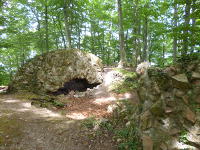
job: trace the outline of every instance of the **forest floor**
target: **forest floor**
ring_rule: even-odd
[[[16,95],[6,94],[1,94],[0,97],[0,150],[90,150],[117,150],[117,143],[112,139],[113,135],[106,132],[97,132],[92,129],[87,128],[87,119],[93,118],[96,119],[105,118],[111,116],[111,112],[108,108],[114,104],[120,99],[126,99],[130,98],[133,99],[133,96],[130,96],[130,93],[120,94],[113,94],[108,92],[106,80],[110,80],[108,77],[109,73],[113,69],[107,69],[104,74],[104,78],[107,78],[104,83],[97,88],[93,91],[95,96],[91,98],[87,96],[81,97],[74,97],[69,100],[62,95],[62,99],[67,101],[66,107],[59,109],[54,108],[54,109],[43,108],[32,105],[30,100],[24,99],[20,99]]]

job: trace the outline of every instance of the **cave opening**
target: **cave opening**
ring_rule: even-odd
[[[101,83],[96,83],[92,84],[88,83],[89,82],[85,79],[81,79],[78,78],[71,80],[70,81],[65,83],[63,87],[60,88],[56,91],[51,93],[54,95],[59,95],[63,94],[66,95],[71,91],[76,91],[83,92],[87,90],[87,88],[90,88],[91,89],[99,85]]]

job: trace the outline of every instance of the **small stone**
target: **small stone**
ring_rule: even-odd
[[[200,73],[194,72],[192,72],[192,79],[200,79]]]
[[[188,83],[188,79],[186,75],[184,74],[177,74],[179,75],[172,76],[172,78],[180,82],[187,83]]]
[[[187,77],[186,74],[177,74],[179,75],[172,76],[172,86],[176,88],[181,89],[188,88],[189,86],[189,82]]]
[[[193,86],[200,87],[200,80],[195,80],[192,82]]]
[[[163,112],[162,102],[160,101],[158,101],[154,104],[153,105],[150,110],[153,115],[158,116],[162,116],[164,111]]]
[[[180,131],[178,128],[174,128],[170,130],[170,135],[175,135],[181,132]]]
[[[168,148],[166,144],[162,143],[160,146],[160,149],[163,150],[168,150]]]
[[[172,108],[168,107],[165,108],[165,113],[168,114],[173,112],[174,110]]]
[[[189,103],[189,96],[186,95],[182,97],[183,101],[187,104]]]
[[[175,96],[179,97],[179,98],[183,97],[183,96],[185,93],[183,91],[179,90],[175,90]]]
[[[146,135],[143,135],[142,140],[143,146],[143,150],[153,150],[153,141],[151,137]]]
[[[196,121],[196,117],[194,112],[192,111],[191,110],[188,106],[184,111],[183,113],[183,117],[189,121],[193,123],[197,122]]]
[[[126,124],[126,127],[130,126],[131,122],[129,120]]]
[[[200,95],[196,97],[198,98],[195,99],[195,102],[199,103],[200,105]]]
[[[151,112],[149,111],[147,111],[143,113],[140,118],[142,123],[141,124],[142,126],[140,127],[144,130],[148,128],[151,128],[152,127],[152,123],[151,118],[152,120],[151,116]]]

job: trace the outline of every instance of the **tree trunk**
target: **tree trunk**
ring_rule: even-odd
[[[177,4],[176,0],[174,0],[174,16],[173,20],[174,24],[173,22],[174,27],[174,31],[173,32],[174,36],[173,37],[173,62],[175,63],[176,62],[177,54],[177,32],[176,32],[178,24],[178,15]]]
[[[192,28],[191,35],[192,33],[191,40],[191,53],[195,52],[194,51],[195,43],[194,45],[195,41],[195,38],[193,36],[195,33],[195,27],[196,21],[194,17],[192,19]],[[192,0],[192,13],[194,13],[196,9],[196,0]]]
[[[45,48],[48,53],[49,49],[49,44],[48,39],[49,41],[48,37],[49,39],[48,30],[48,7],[47,0],[46,0],[45,9]]]
[[[66,42],[63,32],[62,25],[59,14],[58,16],[56,16],[58,23],[59,27],[59,31],[61,35],[64,46],[65,50],[67,48],[66,43]]]
[[[94,28],[94,24],[91,20],[90,24],[91,24],[90,32],[91,36],[91,50],[96,56],[97,54],[97,50],[95,48],[95,40],[96,38]]]
[[[39,18],[38,12],[35,11],[37,10],[33,10],[35,9],[30,6],[30,8],[32,12],[35,16],[37,21],[37,28],[39,35],[38,43],[41,54],[42,53],[43,55],[44,51],[43,40],[41,30],[41,22]]]
[[[145,61],[149,60],[148,59],[147,49],[148,47],[147,48],[148,44],[147,46],[148,39],[147,41],[148,33],[148,18],[146,15],[144,19],[143,34],[143,56],[142,60]]]
[[[57,25],[55,20],[53,16],[52,15],[52,19],[54,24],[54,33],[56,37],[55,41],[56,39],[56,44],[55,42],[57,50],[59,49],[59,37],[57,35],[56,31]]]
[[[188,51],[188,41],[189,31],[189,27],[190,17],[189,19],[190,14],[191,2],[191,0],[186,0],[185,13],[185,18],[184,16],[185,20],[184,24],[183,39],[183,48],[182,55],[186,55]]]
[[[137,1],[133,0],[135,1],[135,3],[133,6],[133,53],[132,51],[133,66],[135,66],[136,68],[138,61],[137,62],[138,58],[138,51],[137,53],[138,47],[138,43],[137,45],[138,39],[138,24],[139,26],[138,22],[139,20],[138,16],[139,18],[138,13],[138,0],[135,0]]]
[[[164,67],[165,63],[165,41],[164,43],[165,38],[163,34],[163,36],[162,49],[162,64]]]
[[[64,0],[64,5],[63,10],[64,18],[65,30],[65,34],[67,43],[67,47],[70,48],[72,48],[71,41],[70,25],[69,22],[69,13],[67,8],[68,8],[67,0]]]
[[[127,62],[125,61],[127,61],[126,58],[126,54],[124,46],[124,33],[123,24],[122,11],[121,0],[117,0],[118,8],[118,19],[119,29],[119,33],[120,49],[120,61],[118,65],[118,67],[122,68],[125,67]]]
[[[141,61],[141,50],[142,46],[141,48],[141,42],[140,38],[135,39],[137,40],[136,43],[137,43],[136,54],[136,65],[140,63]],[[138,23],[137,28],[138,32],[137,30],[137,35],[141,35],[141,21],[142,20],[138,19]]]

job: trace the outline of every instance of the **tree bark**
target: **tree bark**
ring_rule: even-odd
[[[182,55],[186,55],[188,51],[188,46],[189,42],[188,41],[189,31],[189,27],[190,17],[189,19],[190,14],[191,4],[191,0],[186,0],[185,13],[185,18],[184,16],[185,20],[184,24],[183,39],[183,48]]]
[[[68,8],[67,0],[64,0],[63,12],[64,16],[65,31],[66,36],[65,34],[66,37],[67,45],[68,48],[72,48],[71,41],[70,25],[69,22],[69,13],[67,8]]]
[[[143,56],[142,60],[145,61],[149,60],[148,59],[147,49],[148,47],[147,42],[149,41],[147,40],[148,34],[148,18],[146,15],[144,19],[143,34],[143,45],[144,43],[143,48]]]
[[[64,46],[65,50],[67,48],[66,43],[65,37],[63,33],[62,25],[59,14],[57,17],[56,15],[56,18],[58,22],[59,27],[59,31],[61,35]]]
[[[173,38],[173,63],[177,62],[176,61],[177,55],[177,34],[176,30],[178,25],[178,17],[177,4],[176,0],[174,0],[174,14],[173,18],[174,16],[173,21],[174,21],[173,26],[174,24],[173,35],[174,35]]]
[[[196,21],[194,17],[192,19],[192,28],[191,35],[192,33],[191,40],[191,53],[195,52],[194,51],[195,43],[194,45],[195,41],[195,38],[193,36],[195,33],[195,27]],[[192,0],[192,12],[194,13],[196,9],[196,0]]]
[[[141,39],[139,37],[135,40],[137,40],[136,43],[137,43],[136,56],[136,65],[140,63],[141,61],[141,56],[142,58],[141,53],[141,47],[142,49],[141,43]],[[141,35],[141,21],[142,20],[138,19],[137,31],[137,35]]]
[[[118,67],[122,68],[126,66],[127,61],[126,58],[126,54],[124,46],[124,33],[123,22],[122,11],[121,0],[117,0],[118,8],[118,19],[119,33],[120,49],[120,61],[118,65]]]
[[[138,27],[139,23],[137,22],[139,22],[138,9],[138,0],[134,0],[133,9],[133,49],[132,56],[133,62],[134,64],[132,65],[136,67],[138,63],[138,51],[137,53],[138,49]]]
[[[34,8],[33,8],[30,6],[29,6],[33,14],[34,14],[37,21],[37,28],[39,35],[38,43],[40,51],[43,55],[44,51],[44,48],[43,43],[44,45],[41,31],[41,22],[39,18],[39,15],[36,9],[35,11]]]
[[[49,39],[48,30],[48,6],[47,1],[49,0],[44,1],[46,2],[45,7],[45,47],[46,51],[49,51],[49,44],[48,39],[49,41],[48,37]]]
[[[56,39],[56,47],[58,51],[59,48],[59,37],[57,35],[56,31],[57,25],[55,20],[53,16],[52,15],[52,19],[54,24],[54,29],[55,27],[54,32],[56,37],[55,41]]]

